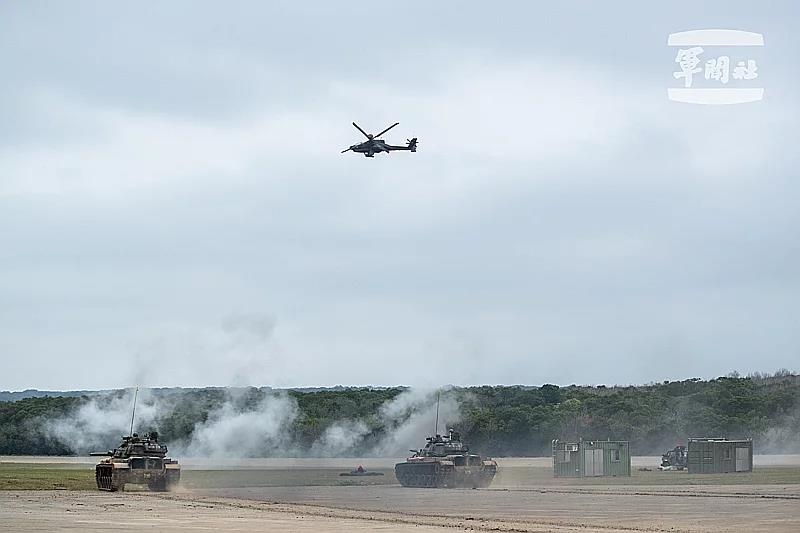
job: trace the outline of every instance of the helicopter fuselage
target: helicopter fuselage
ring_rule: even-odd
[[[364,154],[367,157],[374,157],[374,154],[383,152],[387,152],[399,150],[416,151],[416,147],[415,143],[411,143],[407,146],[401,146],[391,145],[379,139],[374,139],[362,143],[350,146],[349,150],[355,152]]]
[[[364,154],[367,157],[374,157],[375,153],[388,152],[398,150],[402,150],[416,152],[417,144],[417,138],[409,139],[407,146],[397,146],[388,144],[379,137],[400,123],[395,123],[381,132],[375,135],[367,133],[353,121],[353,126],[359,130],[368,139],[364,142],[352,145],[347,149],[342,151],[342,153],[350,151]]]

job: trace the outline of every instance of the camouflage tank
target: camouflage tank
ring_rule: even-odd
[[[125,484],[136,484],[147,485],[151,491],[165,491],[169,490],[178,484],[180,477],[180,466],[177,460],[166,458],[167,446],[158,442],[158,433],[154,431],[142,437],[135,433],[130,436],[122,436],[122,443],[116,448],[107,452],[92,452],[91,456],[109,456],[96,465],[96,482],[99,490],[113,491],[124,490]]]
[[[497,463],[490,458],[470,453],[468,447],[461,442],[460,434],[450,429],[449,435],[428,437],[426,447],[415,452],[405,462],[396,464],[395,475],[400,484],[407,487],[484,488],[490,486],[497,469]]]

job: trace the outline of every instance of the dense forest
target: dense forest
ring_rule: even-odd
[[[513,386],[454,387],[442,391],[440,432],[445,426],[459,430],[472,449],[496,456],[549,455],[552,438],[629,439],[634,455],[656,455],[690,437],[753,437],[757,453],[800,453],[800,376],[783,370],[773,375],[729,376],[707,381],[696,379],[628,387],[544,386],[539,387]],[[140,431],[157,430],[173,451],[194,455],[287,456],[401,454],[424,443],[423,437],[433,430],[437,392],[421,392],[403,388],[338,388],[334,389],[277,391],[266,388],[149,389],[140,393],[136,421]],[[73,396],[28,397],[17,401],[0,402],[0,455],[69,455],[113,447],[130,422],[133,391],[122,390]]]

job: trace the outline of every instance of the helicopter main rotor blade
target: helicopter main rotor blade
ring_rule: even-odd
[[[378,138],[382,135],[387,132],[391,129],[399,124],[399,122],[397,122],[395,123],[384,130],[378,134],[373,137]]]
[[[346,152],[351,150],[353,148],[347,148],[349,149],[344,150],[341,152],[342,154]]]
[[[353,126],[357,128],[367,139],[371,139],[369,135],[360,127],[354,122],[353,121]]]

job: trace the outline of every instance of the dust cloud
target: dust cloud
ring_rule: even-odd
[[[236,398],[230,398],[220,407],[210,412],[206,420],[195,425],[189,443],[177,450],[183,455],[212,458],[227,457],[256,457],[280,455],[284,451],[292,448],[290,428],[298,413],[297,403],[284,392],[267,394],[253,409],[243,409],[237,405]]]
[[[290,457],[399,457],[423,446],[425,437],[436,432],[441,433],[460,420],[460,404],[451,390],[407,389],[381,406],[375,416],[369,420],[343,419],[331,423],[311,445],[302,445],[294,438],[292,428],[302,414],[295,399],[287,391],[268,391],[256,402],[246,392],[258,389],[225,389],[224,398],[210,409],[206,417],[194,424],[188,437],[182,441],[168,443],[173,455],[203,458]],[[73,413],[47,422],[45,426],[48,438],[56,439],[78,455],[91,451],[104,451],[118,444],[120,436],[127,435],[130,429],[134,389],[93,396]],[[154,429],[165,432],[161,427],[181,407],[148,389],[139,389],[133,431],[142,433]],[[435,428],[437,401],[439,412],[439,427]]]
[[[119,442],[120,437],[129,433],[134,402],[135,389],[127,389],[93,397],[74,412],[66,416],[47,421],[43,426],[46,437],[60,442],[76,453],[83,454],[93,451],[107,451],[110,446],[116,446]],[[134,432],[139,427],[149,427],[154,425],[156,420],[168,407],[148,389],[140,389],[136,402],[135,421]]]

